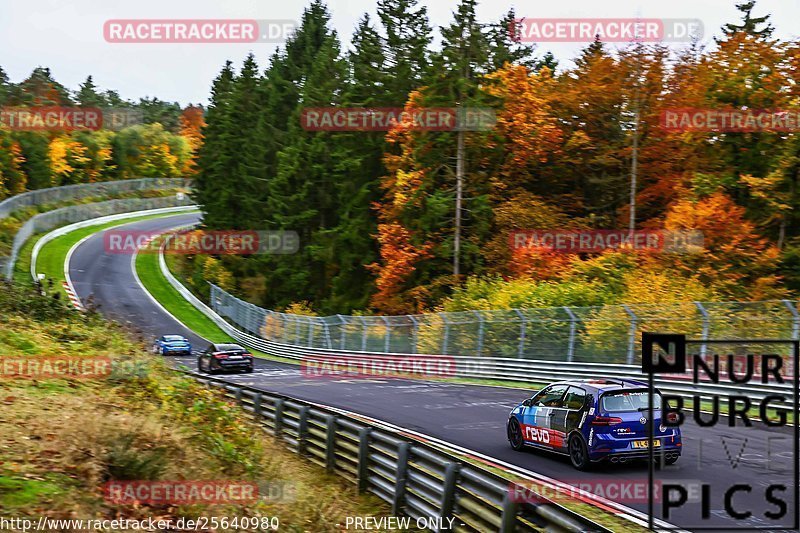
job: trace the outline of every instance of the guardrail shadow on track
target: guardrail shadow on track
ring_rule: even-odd
[[[379,428],[357,417],[326,407],[189,372],[184,372],[210,387],[217,388],[251,414],[267,432],[287,443],[294,452],[355,484],[360,492],[371,492],[392,506],[392,515],[405,515],[415,519],[439,518],[446,526],[452,518],[456,530],[481,532],[498,531],[502,533],[534,531],[606,532],[610,530],[544,497],[537,503],[515,501],[510,490],[511,480],[481,468],[420,441],[384,428]]]

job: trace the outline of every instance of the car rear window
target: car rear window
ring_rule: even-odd
[[[217,345],[218,352],[219,351],[239,351],[244,352],[245,350],[241,346],[233,344],[219,344],[221,345]]]
[[[621,412],[636,411],[648,408],[649,391],[645,390],[633,390],[629,391],[622,390],[604,394],[601,399],[601,410],[609,412]],[[657,392],[654,397],[654,408],[659,410],[661,403],[661,397]]]
[[[168,335],[164,337],[165,341],[183,341],[184,339],[183,337],[174,335]]]

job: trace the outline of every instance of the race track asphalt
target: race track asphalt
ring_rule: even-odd
[[[600,465],[588,472],[575,471],[565,457],[539,452],[515,452],[509,446],[504,432],[509,410],[531,394],[531,390],[416,380],[330,379],[304,376],[297,365],[259,359],[255,373],[225,376],[229,381],[359,413],[443,440],[510,464],[581,487],[640,511],[647,512],[646,494],[647,464]],[[688,488],[691,501],[673,510],[668,518],[663,515],[660,502],[656,504],[656,516],[687,529],[715,527],[719,531],[735,531],[744,528],[757,528],[773,531],[788,530],[795,519],[794,457],[792,435],[788,428],[769,428],[759,425],[748,428],[726,426],[727,417],[720,417],[724,424],[702,429],[690,421],[682,428],[684,438],[683,455],[675,465],[656,471],[656,479],[662,483],[680,484]],[[184,334],[197,347],[204,347],[206,341],[184,328],[155,304],[138,283],[132,270],[131,255],[105,253],[101,234],[96,234],[82,243],[72,255],[69,270],[76,292],[85,304],[90,298],[106,317],[125,324],[148,340],[165,333]],[[140,231],[160,231],[194,222],[199,216],[186,214],[126,224],[123,228]],[[770,484],[783,484],[787,490],[774,493],[787,503],[787,513],[781,520],[772,520],[764,516],[764,511],[774,511],[778,508],[765,500],[764,493]],[[752,493],[738,492],[732,498],[733,506],[743,512],[749,510],[753,514],[746,518],[734,519],[725,512],[724,492],[734,484],[748,484]],[[701,484],[709,485],[708,519],[702,519]],[[194,358],[174,358],[193,369],[197,366]]]

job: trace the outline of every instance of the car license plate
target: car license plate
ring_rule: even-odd
[[[229,359],[237,359],[237,360],[242,358],[242,357],[237,355],[236,355],[229,356]]]
[[[639,441],[633,441],[632,445],[633,445],[634,448],[645,448],[645,449],[649,447],[648,445],[649,441],[647,440],[641,440]],[[659,440],[654,440],[654,447],[660,447],[660,443],[661,444]]]

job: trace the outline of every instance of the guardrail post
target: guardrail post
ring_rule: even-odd
[[[635,343],[637,322],[637,317],[628,305],[623,305],[624,310],[627,312],[630,318],[630,324],[628,344],[627,353],[627,364],[633,364],[634,360]]]
[[[447,519],[451,518],[453,514],[455,505],[455,495],[459,469],[458,463],[448,463],[445,469],[443,484],[443,494],[440,504],[442,523]]]
[[[791,301],[787,300],[783,300],[784,303],[788,310],[792,313],[793,317],[792,338],[794,340],[800,339],[800,314],[796,308]]]
[[[370,435],[372,430],[368,427],[364,427],[359,430],[358,463],[357,470],[358,468],[357,480],[359,492],[365,492],[368,487],[369,463],[369,453]]]
[[[398,445],[397,468],[394,495],[392,503],[392,514],[396,516],[401,514],[405,501],[405,491],[406,487],[408,463],[410,444],[406,442],[403,442]]]
[[[479,323],[478,336],[476,351],[476,356],[480,357],[482,353],[484,341],[484,320],[480,311],[476,310],[475,309],[474,313],[478,318]]]
[[[336,458],[335,451],[336,429],[337,423],[337,417],[333,415],[326,415],[326,445],[325,449],[326,463],[326,468],[329,472],[333,472],[335,468],[335,462]]]
[[[283,420],[285,404],[284,400],[281,398],[275,399],[275,405],[274,434],[276,437],[280,437],[283,427]]]
[[[308,427],[308,415],[310,408],[309,406],[302,406],[299,411],[298,440],[298,455],[306,455]]]
[[[518,309],[513,309],[520,318],[520,330],[518,350],[518,357],[523,359],[524,355],[524,348],[526,337],[526,331],[527,321],[525,315]]]
[[[513,533],[516,529],[516,525],[518,509],[518,504],[512,499],[508,493],[506,493],[503,498],[501,520],[500,533]]]
[[[343,316],[339,314],[336,315],[340,322],[340,350],[345,350],[346,334],[346,322]]]
[[[242,390],[240,387],[236,387],[234,393],[235,400],[237,404],[241,404],[242,402]]]
[[[574,358],[575,346],[575,337],[577,321],[577,317],[570,308],[565,306],[563,308],[569,316],[570,324],[569,337],[568,341],[567,354],[567,361],[572,362]]]
[[[332,340],[328,323],[326,322],[324,318],[319,318],[320,321],[323,327],[324,334],[326,342],[327,349],[332,349]]]
[[[367,339],[367,332],[368,328],[366,320],[362,315],[360,319],[362,323],[362,334],[361,351],[366,351]]]
[[[710,327],[709,315],[707,311],[704,307],[701,302],[694,302],[697,308],[701,314],[703,318],[702,323],[702,331],[701,336],[702,340],[708,340],[709,333]],[[707,344],[703,343],[700,347],[700,356],[703,357],[706,355],[707,349]]]
[[[262,417],[262,403],[263,395],[260,393],[256,393],[253,398],[254,414],[255,417]]]
[[[385,316],[380,317],[383,319],[385,327],[384,351],[384,352],[389,353],[390,346],[391,332],[391,327],[388,320],[389,319]]]
[[[313,337],[314,329],[314,319],[307,317],[306,321],[308,325],[308,334],[307,347],[314,347],[314,335]]]

